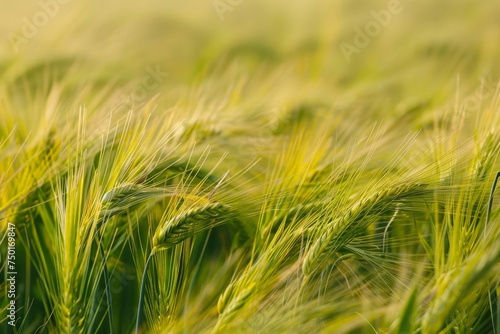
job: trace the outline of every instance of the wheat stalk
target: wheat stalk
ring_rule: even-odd
[[[442,330],[446,320],[464,296],[465,296],[486,277],[489,277],[493,268],[500,262],[500,247],[492,247],[494,251],[478,252],[472,255],[458,271],[452,271],[445,277],[442,283],[443,291],[438,298],[434,298],[434,304],[428,309],[423,319],[423,326],[428,333],[437,333]]]
[[[142,185],[129,183],[112,189],[104,194],[101,201],[102,205],[97,224],[97,239],[99,250],[103,263],[103,274],[105,282],[109,324],[111,334],[113,334],[113,318],[112,297],[110,287],[110,281],[105,253],[102,244],[102,236],[101,229],[110,217],[121,213],[133,206],[154,198],[159,198],[167,196],[173,196],[173,193],[161,188],[149,188]]]
[[[216,333],[224,328],[224,324],[235,316],[236,312],[242,308],[248,302],[254,291],[256,284],[254,281],[247,286],[236,289],[234,284],[229,285],[224,292],[220,297],[218,301],[217,307],[219,315],[219,318],[217,322],[212,331],[212,333]]]
[[[486,137],[483,141],[478,153],[479,159],[475,164],[473,173],[476,178],[480,180],[484,180],[493,166],[500,150],[500,132],[495,129],[486,135]]]
[[[221,203],[215,202],[205,204],[201,206],[191,208],[184,211],[164,223],[161,227],[157,228],[153,238],[153,245],[152,250],[147,259],[144,269],[141,284],[136,328],[135,332],[138,333],[142,317],[142,312],[144,296],[144,292],[147,270],[154,254],[162,250],[165,250],[200,232],[214,227],[224,222],[221,217],[229,212],[228,208]]]
[[[194,206],[190,207],[179,214],[163,223],[157,228],[153,237],[152,249],[146,261],[143,273],[139,297],[138,312],[136,322],[135,332],[138,333],[142,318],[142,311],[147,270],[154,254],[159,251],[167,249],[198,233],[221,224],[225,221],[220,218],[229,213],[229,208],[223,204],[218,202],[210,202],[211,198],[229,173],[229,170],[221,178],[207,198],[196,196],[186,196],[187,202]]]
[[[216,226],[224,222],[221,218],[229,212],[229,208],[221,203],[215,202],[191,208],[182,212],[164,223],[162,227],[157,230],[153,238],[153,252],[155,252],[169,248],[198,233]]]
[[[331,254],[346,245],[364,226],[361,221],[366,216],[380,213],[387,209],[387,205],[395,201],[401,200],[408,196],[420,194],[425,185],[419,184],[410,184],[391,187],[378,191],[373,194],[359,200],[349,207],[346,213],[339,217],[335,218],[328,223],[326,229],[313,244],[304,257],[302,270],[305,276],[310,276],[326,254]],[[350,230],[349,236],[345,233]]]
[[[304,217],[309,214],[319,211],[323,210],[331,203],[332,199],[328,197],[322,199],[306,203],[305,204],[301,203],[291,208],[287,211],[280,214],[274,217],[270,225],[272,227],[277,223],[283,221],[286,223],[290,222],[292,220],[296,220]]]
[[[135,205],[140,204],[152,199],[156,199],[164,197],[175,196],[176,194],[175,190],[168,188],[153,188],[138,184],[133,184],[129,183],[124,185],[116,187],[105,193],[102,198],[102,207],[99,218],[99,225],[101,224],[111,217],[121,213]]]

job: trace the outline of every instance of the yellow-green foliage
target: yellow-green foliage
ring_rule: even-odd
[[[42,0],[38,2],[3,1],[0,16],[0,240],[0,326],[15,333],[133,333],[136,325],[144,333],[500,333],[500,190],[495,190],[500,166],[500,1],[439,1],[284,1],[152,1]],[[9,326],[7,263],[8,227],[16,225],[16,326]]]

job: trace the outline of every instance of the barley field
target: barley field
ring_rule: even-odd
[[[0,333],[202,333],[362,333],[500,333],[500,183],[500,71],[500,1],[443,0],[277,1],[251,0],[136,1],[58,0],[22,1],[2,0],[0,15],[0,293]]]

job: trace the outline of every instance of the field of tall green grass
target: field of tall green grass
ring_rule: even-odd
[[[0,146],[0,333],[210,333],[431,333],[500,333],[500,183],[500,23],[500,2],[459,0],[284,1],[242,0],[145,1],[49,0],[15,2],[4,0],[0,12]]]

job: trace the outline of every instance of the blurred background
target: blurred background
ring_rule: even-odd
[[[43,73],[50,73],[51,80],[64,78],[77,86],[90,81],[95,88],[101,85],[133,86],[143,79],[147,66],[158,67],[169,75],[161,83],[158,92],[177,101],[184,86],[193,87],[202,81],[208,96],[222,96],[224,91],[236,85],[242,86],[242,95],[255,109],[271,98],[273,105],[292,104],[299,100],[334,105],[344,108],[362,108],[376,119],[414,109],[417,118],[419,109],[438,106],[458,92],[464,97],[473,94],[485,79],[494,87],[500,74],[500,3],[496,1],[385,1],[249,1],[131,1],[53,0],[27,1],[2,0],[0,19],[0,74],[4,83],[16,81],[29,74],[31,84]],[[382,23],[377,23],[376,16],[382,12],[388,13],[390,5],[398,10]],[[371,29],[371,36],[359,37],[359,31],[366,32],[366,28]]]

